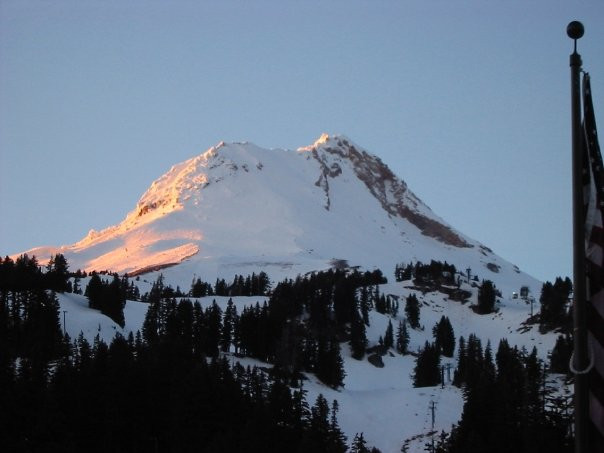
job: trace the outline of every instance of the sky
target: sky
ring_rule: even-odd
[[[572,275],[570,92],[569,56],[574,46],[565,31],[570,20],[582,20],[586,35],[577,42],[585,71],[591,73],[596,119],[604,129],[604,3],[600,1],[545,0],[492,2],[482,0],[330,1],[236,0],[206,1],[1,1],[0,6],[0,255],[19,253],[36,246],[71,244],[83,238],[91,228],[99,230],[120,222],[154,180],[175,164],[205,151],[220,141],[250,141],[262,147],[295,149],[313,143],[322,133],[343,134],[383,160],[438,216],[542,281]]]

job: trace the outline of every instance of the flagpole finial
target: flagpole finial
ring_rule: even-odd
[[[573,21],[568,24],[567,29],[567,34],[570,38],[574,40],[574,54],[577,54],[577,40],[581,38],[584,34],[584,27],[582,23],[578,21]]]
[[[572,39],[576,41],[576,40],[581,38],[584,34],[584,27],[582,23],[578,21],[573,21],[568,24],[567,29],[567,35]]]

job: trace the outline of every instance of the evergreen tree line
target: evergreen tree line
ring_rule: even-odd
[[[373,292],[373,298],[370,302],[370,307],[372,304],[377,313],[388,315],[392,317],[397,317],[399,309],[399,304],[398,300],[389,295],[380,294],[377,284]],[[367,291],[367,287],[363,287],[361,290],[361,300],[363,300],[363,292]],[[369,294],[372,294],[370,291]]]
[[[265,272],[262,271],[258,274],[253,273],[244,278],[242,275],[236,275],[232,283],[229,286],[224,279],[217,279],[214,289],[214,295],[221,296],[267,296],[271,289],[271,285],[270,280]],[[195,297],[202,297],[200,296],[192,296]]]
[[[59,303],[54,292],[38,289],[11,291],[0,290],[0,361],[3,368],[11,366],[10,362],[11,358],[19,357],[23,360],[39,362],[45,362],[54,358],[61,349],[62,335],[59,316]]]
[[[434,339],[432,343],[426,341],[424,347],[419,350],[417,356],[412,378],[414,387],[434,386],[442,383],[443,378],[441,366],[441,355],[449,358],[453,357],[455,348],[455,335],[452,326],[448,317],[442,316],[438,323],[434,325],[432,330]]]
[[[566,332],[569,332],[572,324],[572,319],[570,311],[568,310],[569,298],[572,292],[572,281],[567,277],[564,279],[557,277],[553,284],[548,281],[543,284],[540,296],[540,302],[541,306],[539,316],[540,331],[543,333],[555,329],[561,329]]]
[[[298,451],[347,452],[346,440],[337,423],[338,402],[329,404],[321,394],[310,408],[302,387],[292,389],[281,377],[278,366],[269,373],[232,364],[216,353],[226,344],[225,316],[237,314],[231,303],[220,320],[220,308],[215,304],[204,310],[187,300],[162,299],[158,305],[153,301],[161,292],[161,280],[151,291],[151,304],[143,332],[125,338],[119,335],[108,345],[97,337],[91,346],[81,334],[73,343],[67,335],[61,335],[58,302],[53,292],[41,289],[0,290],[0,434],[5,451],[175,452]],[[355,437],[351,451],[370,452],[361,434]],[[212,324],[217,329],[216,341],[210,342]]]
[[[244,278],[242,275],[235,275],[232,283],[228,284],[225,279],[217,278],[214,285],[201,280],[201,278],[194,278],[188,292],[183,292],[178,285],[176,289],[164,283],[162,297],[167,298],[173,298],[190,297],[197,298],[211,296],[225,296],[229,297],[244,296],[269,296],[271,289],[271,284],[267,274],[263,271],[258,274],[254,273]],[[147,292],[140,297],[140,301],[148,301],[149,293]]]
[[[164,333],[178,309],[184,312],[179,314],[182,322],[194,325],[198,348],[207,356],[216,357],[219,350],[227,351],[232,347],[239,352],[273,363],[293,378],[301,371],[314,372],[325,384],[335,387],[342,385],[344,377],[343,363],[340,353],[339,342],[350,338],[350,322],[360,319],[359,308],[364,312],[363,320],[368,323],[368,311],[375,305],[383,307],[383,311],[393,313],[398,307],[380,293],[377,285],[386,281],[380,271],[360,273],[331,270],[280,283],[266,305],[247,308],[239,317],[230,300],[228,310],[223,314],[216,303],[204,311],[187,301],[179,305],[174,298],[183,293],[163,284],[162,276],[141,299],[151,303],[143,329],[150,342],[153,337]],[[123,312],[126,299],[139,299],[138,288],[125,276],[121,279],[114,273],[110,281],[103,279],[94,271],[85,291],[90,307],[99,310],[123,327],[125,323]],[[61,254],[51,261],[47,273],[42,273],[35,258],[20,257],[14,265],[9,259],[4,261],[1,271],[12,278],[2,279],[6,287],[44,287],[46,282],[57,281],[46,278],[56,269],[62,268],[63,284],[56,286],[66,290],[68,280],[67,263]],[[265,272],[247,277],[236,276],[232,285],[226,288],[226,293],[242,294],[265,293],[271,288]],[[368,294],[360,308],[357,298],[357,288],[376,285]],[[362,337],[359,354],[362,359],[366,345],[365,324],[358,334]],[[218,280],[214,293],[223,294],[222,283]],[[11,302],[11,309],[16,313],[19,300]],[[20,338],[15,327],[10,334],[15,338]],[[193,283],[192,291],[199,289],[199,280]],[[186,331],[183,338],[191,338]]]
[[[63,255],[59,254],[52,256],[47,265],[44,273],[35,256],[30,257],[26,254],[23,254],[14,261],[8,256],[0,260],[0,291],[16,291],[49,289],[58,292],[62,292],[71,291],[69,280],[70,274],[68,270],[68,264]]]
[[[46,266],[41,266],[35,256],[29,257],[26,253],[13,260],[8,256],[0,260],[0,289],[16,291],[39,289],[46,289],[58,292],[62,292],[82,294],[80,283],[81,278],[87,277],[86,272],[82,272],[79,268],[76,272],[69,271],[69,266],[67,261],[62,254],[58,254],[51,256]]]
[[[61,255],[57,255],[57,268],[53,259],[48,272],[43,273],[35,257],[30,258],[25,254],[13,261],[8,257],[0,261],[0,365],[3,371],[11,367],[11,358],[19,357],[26,361],[44,362],[53,359],[61,348],[62,335],[59,317],[59,304],[55,294],[56,289],[65,287],[67,276],[59,278],[58,275],[63,275]]]
[[[398,301],[389,296],[380,295],[379,287],[374,288],[368,287],[363,287],[359,290],[360,295],[359,300],[360,312],[353,319],[351,323],[349,344],[353,358],[360,360],[364,357],[368,344],[365,327],[369,325],[368,311],[373,307],[378,312],[394,318],[398,315],[399,305]],[[388,319],[388,324],[384,334],[379,337],[377,348],[372,348],[373,351],[382,355],[387,353],[388,349],[395,348],[397,352],[404,355],[409,353],[408,348],[410,340],[408,326],[415,329],[420,327],[419,323],[420,305],[416,295],[412,293],[406,298],[405,311],[406,318],[400,320],[395,334],[392,319]]]
[[[468,453],[481,452],[568,452],[572,450],[572,440],[570,430],[571,418],[565,411],[564,402],[554,397],[554,390],[546,385],[546,375],[544,365],[538,358],[536,348],[529,353],[510,346],[505,338],[500,342],[494,358],[489,343],[483,350],[480,339],[471,334],[467,341],[461,336],[459,343],[457,368],[454,375],[454,384],[463,388],[465,401],[461,420],[448,437],[444,435],[438,451],[451,453],[460,452]]]
[[[454,373],[453,384],[463,389],[465,401],[461,420],[450,434],[443,433],[436,450],[440,452],[529,452],[572,452],[572,409],[569,401],[557,393],[557,388],[547,384],[545,364],[538,359],[536,347],[529,353],[525,350],[510,346],[506,339],[501,340],[494,356],[489,342],[484,349],[480,340],[476,335],[471,334],[466,341],[463,336],[459,339],[457,368]],[[439,361],[446,349],[452,358],[451,348],[455,346],[453,330],[449,321],[445,316],[433,328],[434,342],[425,344],[418,353],[413,376],[414,387],[433,386],[441,384],[443,369]],[[552,354],[549,372],[567,372],[571,345],[568,336],[560,336]]]
[[[220,296],[253,296],[258,295],[263,296],[267,294],[271,287],[267,274],[263,272],[245,277],[237,275],[231,285],[227,285],[224,279],[219,279],[214,287],[198,278],[193,281],[188,294],[183,293],[179,287],[175,289],[163,283],[163,276],[159,286],[147,293],[140,295],[138,287],[125,276],[121,278],[116,274],[112,274],[112,281],[102,279],[97,272],[92,272],[90,280],[84,293],[89,298],[89,307],[97,309],[123,327],[125,322],[123,312],[126,300],[141,300],[149,303],[153,298],[158,296],[165,299],[190,296],[195,298],[215,295]],[[156,295],[158,287],[162,289],[160,293]],[[77,278],[74,284],[77,285]],[[154,290],[155,294],[151,294]]]
[[[399,306],[399,301],[388,295],[380,294],[379,287],[377,284],[374,286],[361,286],[356,293],[358,301],[355,305],[359,308],[354,310],[350,323],[349,342],[352,357],[358,360],[363,359],[367,350],[368,342],[366,334],[366,327],[370,326],[369,313],[373,308],[379,313],[393,317],[398,316]],[[394,347],[394,334],[391,319],[383,336],[380,336],[377,351],[381,354],[385,354],[389,348]],[[397,344],[397,349],[404,354],[408,352],[406,350],[409,340],[405,322],[405,328],[400,325],[398,333],[401,334],[401,329],[405,329],[406,338],[402,338]]]
[[[344,371],[338,338],[334,333],[326,330],[313,332],[301,318],[287,318],[279,309],[286,304],[274,301],[280,296],[274,296],[267,302],[244,308],[240,316],[231,298],[224,312],[215,301],[204,309],[198,301],[192,302],[187,299],[179,300],[162,298],[162,281],[161,277],[154,285],[149,294],[149,306],[143,326],[143,338],[152,345],[160,338],[171,338],[175,342],[183,343],[186,354],[195,357],[218,357],[219,353],[231,351],[241,355],[251,357],[274,364],[281,375],[296,383],[300,377],[300,371],[314,372],[325,384],[335,387],[342,386],[344,377]],[[282,293],[280,288],[276,293]]]
[[[314,451],[347,452],[346,439],[337,423],[337,401],[330,405],[321,394],[313,406],[309,408],[303,388],[292,389],[277,377],[254,368],[244,368],[238,364],[231,366],[227,359],[193,360],[181,350],[182,345],[163,337],[154,345],[150,345],[138,334],[125,338],[119,335],[108,345],[97,338],[91,346],[81,335],[73,344],[65,337],[62,351],[50,362],[38,364],[21,358],[10,370],[4,369],[1,393],[3,410],[0,431],[5,451],[122,452],[250,452]]]
[[[452,285],[456,284],[455,276],[457,272],[455,265],[445,262],[431,260],[430,264],[425,264],[419,261],[414,263],[402,264],[395,265],[395,280],[400,282],[413,279],[416,284],[435,283]]]
[[[230,299],[224,313],[215,302],[203,310],[198,302],[193,304],[189,301],[163,298],[163,281],[161,277],[154,285],[148,296],[149,306],[143,329],[146,341],[153,342],[154,338],[167,331],[170,336],[170,325],[179,326],[175,336],[193,344],[193,352],[216,357],[220,351],[230,351],[272,363],[280,373],[295,382],[300,378],[300,371],[314,372],[322,382],[333,387],[342,386],[344,377],[343,361],[340,352],[340,342],[350,335],[347,323],[351,318],[361,320],[356,293],[357,286],[369,282],[383,281],[380,274],[347,273],[342,271],[329,271],[278,283],[268,302],[245,307],[240,314]]]
[[[123,310],[126,303],[126,299],[132,299],[134,295],[127,277],[120,279],[118,275],[114,274],[111,282],[102,280],[97,273],[93,273],[84,294],[88,299],[90,308],[96,309],[110,318],[123,328],[125,324]],[[134,292],[138,293],[138,289]]]

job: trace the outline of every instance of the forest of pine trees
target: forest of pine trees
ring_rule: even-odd
[[[371,309],[390,317],[380,343],[383,354],[392,347],[402,354],[409,353],[409,328],[419,329],[420,302],[413,292],[405,299],[405,318],[392,325],[399,309],[397,299],[381,294],[378,285],[386,282],[381,272],[331,270],[279,282],[273,289],[266,275],[236,276],[230,285],[219,279],[213,287],[199,279],[193,280],[188,296],[195,297],[218,295],[264,295],[269,300],[238,310],[231,298],[223,311],[216,302],[202,304],[165,285],[161,275],[144,296],[128,278],[110,274],[108,281],[93,272],[85,291],[91,305],[124,326],[123,309],[126,299],[141,299],[150,304],[141,331],[126,338],[118,335],[108,345],[97,337],[91,345],[81,334],[75,341],[61,331],[56,291],[82,292],[78,282],[83,273],[70,273],[64,256],[56,255],[43,270],[35,258],[24,255],[15,260],[0,260],[0,437],[8,451],[209,451],[308,451],[347,452],[347,441],[337,423],[338,404],[319,396],[312,407],[306,402],[302,372],[313,372],[326,386],[342,387],[345,375],[339,344],[348,340],[354,358],[362,360],[367,352],[366,330]],[[547,384],[545,366],[537,357],[537,351],[518,350],[502,338],[495,353],[474,335],[456,340],[450,320],[444,315],[432,328],[434,343],[427,342],[417,352],[412,379],[416,387],[440,385],[442,380],[441,357],[453,357],[457,342],[457,365],[452,383],[463,389],[465,402],[462,417],[450,434],[443,433],[436,449],[440,452],[567,452],[571,449],[570,416],[561,409],[565,405]],[[544,284],[540,322],[550,328],[566,323],[565,305],[571,288],[567,280]],[[435,263],[399,269],[400,278],[420,278],[427,285],[431,277],[449,284],[455,268]],[[567,373],[572,340],[567,333],[559,336],[550,359],[550,372]],[[486,279],[479,288],[479,313],[493,311],[497,289]],[[252,357],[275,365],[268,371],[229,363],[224,353]],[[368,447],[361,432],[351,440],[353,452],[377,452]]]
[[[548,281],[543,284],[540,297],[540,302],[541,306],[539,315],[540,331],[545,332],[558,328],[568,331],[570,330],[571,322],[570,313],[568,312],[569,298],[572,291],[572,283],[568,277],[564,279],[558,276],[553,284]]]
[[[201,297],[214,295],[219,296],[267,296],[271,289],[271,285],[268,276],[264,271],[257,274],[248,275],[245,279],[242,275],[236,275],[230,285],[223,279],[217,279],[213,291],[209,284],[203,282],[199,279],[193,282],[190,294],[193,297]]]
[[[395,281],[413,280],[416,284],[425,284],[427,283],[431,285],[442,284],[452,285],[456,284],[455,276],[457,271],[455,266],[446,262],[431,260],[430,264],[425,264],[419,261],[405,265],[399,264],[395,266]]]
[[[121,281],[117,274],[113,275],[111,282],[102,280],[97,273],[93,273],[84,294],[88,298],[90,308],[97,309],[110,318],[123,328],[125,324],[123,311],[126,301],[128,284],[127,280]]]
[[[125,338],[118,334],[109,345],[97,338],[92,345],[81,335],[73,341],[61,332],[58,303],[53,290],[67,287],[64,280],[46,278],[33,258],[22,257],[14,263],[8,258],[0,262],[0,399],[0,434],[4,451],[127,452],[204,452],[247,451],[258,452],[307,451],[347,452],[346,439],[337,422],[338,403],[329,404],[321,394],[311,407],[300,384],[292,388],[289,378],[284,379],[279,366],[269,372],[230,363],[217,352],[236,345],[241,348],[253,348],[243,338],[236,309],[230,302],[224,314],[215,303],[203,309],[198,302],[162,297],[166,292],[160,277],[148,295],[149,307],[142,331]],[[323,333],[317,333],[315,352],[317,372],[325,382],[341,383],[337,367],[318,365],[321,361],[338,364],[339,342]],[[280,302],[278,298],[263,306],[265,327],[260,331],[286,335],[278,322]],[[266,344],[276,360],[280,349],[270,341]],[[114,279],[98,288],[119,288]],[[361,435],[354,448],[365,447]],[[97,303],[94,284],[91,303]],[[118,279],[122,291],[129,285]]]
[[[502,452],[569,452],[573,450],[570,430],[571,418],[555,405],[554,390],[546,385],[544,365],[537,357],[536,349],[528,352],[509,345],[506,339],[501,339],[494,358],[490,343],[483,349],[480,340],[474,335],[470,335],[467,342],[462,336],[459,341],[458,364],[454,377],[454,384],[463,388],[465,401],[461,420],[448,437],[439,447],[438,451],[454,453]]]

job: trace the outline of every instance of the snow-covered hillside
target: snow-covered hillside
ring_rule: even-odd
[[[383,357],[384,368],[374,367],[366,358],[360,361],[352,358],[348,345],[342,342],[341,347],[346,374],[344,387],[336,390],[321,384],[314,375],[308,374],[304,386],[308,393],[308,401],[313,402],[320,392],[330,401],[337,400],[340,408],[338,420],[349,441],[358,433],[363,432],[368,444],[377,446],[383,452],[398,452],[406,440],[411,453],[424,451],[424,444],[429,441],[431,428],[431,402],[436,402],[435,431],[449,431],[452,424],[458,422],[461,415],[463,400],[461,390],[447,382],[443,387],[413,388],[411,376],[416,360],[412,355],[403,356],[392,350]],[[477,315],[469,306],[476,302],[477,289],[464,282],[461,287],[473,294],[465,304],[448,299],[445,294],[438,292],[427,292],[423,294],[415,289],[411,281],[388,283],[379,287],[381,293],[404,298],[415,292],[421,302],[420,321],[422,328],[410,331],[409,351],[417,351],[427,340],[432,342],[432,328],[444,314],[451,320],[457,338],[475,333],[485,345],[489,340],[495,349],[500,339],[507,338],[510,344],[530,350],[535,346],[544,360],[555,342],[555,334],[540,335],[536,326],[522,326],[530,314],[530,307],[522,300],[504,296],[497,303],[498,312],[487,315]],[[124,311],[126,324],[123,329],[95,310],[89,309],[86,297],[74,294],[59,294],[61,310],[66,312],[66,330],[73,339],[81,332],[91,342],[96,335],[108,342],[117,333],[126,335],[141,329],[147,304],[128,300]],[[403,317],[402,308],[395,320],[374,311],[370,312],[370,327],[366,330],[370,348],[378,344],[378,339],[384,334],[390,318],[395,325]],[[265,302],[267,297],[233,297],[238,313],[242,312],[244,307]],[[215,300],[224,311],[229,297],[216,297],[198,298],[204,308]],[[231,356],[231,360],[240,362],[245,366],[250,365],[271,366],[253,359]],[[456,360],[443,358],[443,364],[450,363],[455,367]],[[137,284],[147,284],[142,278]]]
[[[168,283],[186,288],[195,274],[208,282],[218,277],[230,279],[236,274],[249,274],[263,270],[275,281],[312,271],[329,268],[337,261],[368,269],[380,268],[389,277],[396,263],[436,259],[454,264],[459,269],[471,269],[473,275],[493,280],[502,291],[509,293],[526,284],[534,293],[540,289],[538,282],[495,254],[488,248],[457,231],[436,215],[377,157],[364,150],[345,137],[324,135],[312,145],[293,151],[278,149],[262,149],[250,143],[220,143],[198,156],[176,165],[153,183],[134,208],[121,223],[99,232],[93,231],[76,244],[59,247],[40,247],[27,251],[43,262],[56,252],[64,254],[72,269],[107,270],[137,274],[161,269]],[[452,195],[443,190],[443,198]]]

